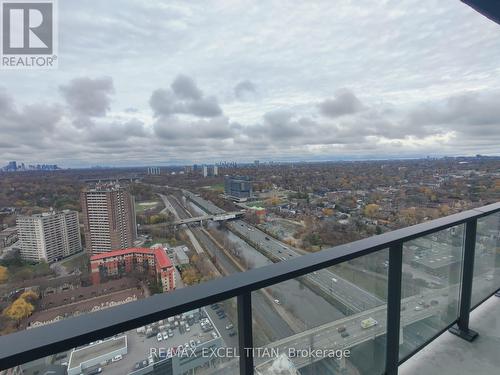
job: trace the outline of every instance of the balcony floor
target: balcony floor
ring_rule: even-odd
[[[470,343],[446,332],[399,367],[399,375],[447,375],[468,374],[487,375],[500,373],[500,298],[493,296],[473,311],[470,317],[470,328],[480,333],[474,342]]]

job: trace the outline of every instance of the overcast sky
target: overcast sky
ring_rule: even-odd
[[[333,160],[341,158],[382,158],[448,155],[500,154],[500,27],[457,0],[339,1],[142,1],[101,1],[59,0],[59,68],[46,71],[0,71],[0,161],[3,166],[8,160],[57,163],[66,167],[96,165],[153,165],[212,162],[223,160]]]

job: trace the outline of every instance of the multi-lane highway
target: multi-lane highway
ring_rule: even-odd
[[[306,277],[324,292],[333,296],[352,311],[357,312],[363,311],[384,304],[383,300],[353,283],[344,279],[327,269],[312,273]],[[285,261],[302,255],[299,251],[271,237],[253,226],[250,225],[241,220],[236,220],[227,224],[232,231],[247,239],[269,257],[276,261]]]
[[[331,295],[337,300],[348,308],[351,312],[360,312],[384,304],[383,300],[353,283],[344,279],[327,269],[323,269],[307,276],[310,281],[325,293]],[[241,220],[235,220],[227,223],[231,230],[247,240],[251,244],[267,256],[275,261],[284,261],[302,255],[300,251],[271,237],[257,228]],[[214,214],[221,214],[226,212],[210,202],[183,189],[183,193],[196,204],[209,213]]]

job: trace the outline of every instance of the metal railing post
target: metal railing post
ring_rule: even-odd
[[[459,315],[457,324],[450,328],[448,331],[470,342],[474,340],[479,334],[469,328],[469,319],[471,303],[472,286],[473,278],[476,237],[477,223],[477,219],[472,219],[466,222],[465,227],[464,252],[462,272],[462,278],[460,302]]]
[[[403,243],[399,242],[389,248],[388,287],[387,310],[386,358],[385,369],[385,375],[397,375],[398,371],[399,355],[400,318],[401,304],[402,269],[402,263]]]
[[[239,355],[240,375],[251,375],[254,373],[253,352],[253,338],[252,315],[251,292],[249,292],[237,296],[238,324]]]

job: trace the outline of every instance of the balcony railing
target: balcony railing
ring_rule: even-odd
[[[301,334],[311,341],[320,330],[329,332],[332,347],[347,347],[346,340],[362,342],[364,333],[374,328],[370,335],[373,340],[383,340],[384,351],[375,355],[382,363],[377,372],[397,375],[399,365],[447,329],[465,339],[472,340],[476,333],[469,328],[469,314],[472,308],[483,302],[500,288],[498,266],[494,264],[485,279],[475,272],[475,260],[480,255],[488,254],[498,261],[498,243],[500,216],[500,202],[420,224],[321,251],[217,279],[191,287],[129,303],[97,312],[66,319],[53,324],[14,333],[0,337],[0,369],[6,369],[77,347],[199,308],[227,300],[235,297],[237,302],[237,322],[240,374],[253,374],[256,365],[253,351],[243,349],[254,347],[254,328],[252,316],[255,311],[255,293],[296,278],[311,277],[324,269],[341,270],[336,268],[366,257],[383,254],[387,255],[382,283],[380,302],[363,306],[349,298],[351,309],[359,308],[360,319],[366,318],[363,311],[373,317],[375,313],[384,317],[378,320],[378,328],[369,327],[370,323],[362,323],[358,333],[347,339],[347,334],[340,335],[345,329],[354,330],[350,325],[349,317],[342,319],[328,331],[327,325],[316,327]],[[444,288],[429,289],[429,295],[405,295],[411,281],[404,277],[406,267],[414,263],[434,272],[440,269],[431,262],[456,257],[457,270],[447,274],[442,280],[457,278]],[[421,311],[426,311],[427,316],[440,322],[432,330],[425,332],[415,331],[405,350],[401,351],[402,339],[409,333],[407,325],[415,324]],[[413,244],[423,240],[436,244],[433,257],[418,256]],[[490,248],[478,240],[478,221],[481,226],[489,225],[481,238],[492,239],[497,245]],[[332,285],[324,287],[327,295],[330,288],[333,293],[337,288],[337,279],[332,277]],[[338,335],[344,340],[342,345],[333,339]],[[475,254],[478,242],[482,253]],[[440,274],[433,277],[438,285]],[[282,338],[276,346],[285,345]]]

